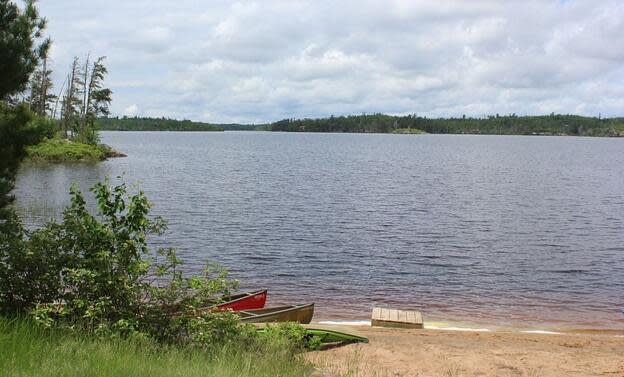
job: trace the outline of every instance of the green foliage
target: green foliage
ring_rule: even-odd
[[[177,120],[161,118],[156,118],[125,117],[121,118],[100,118],[96,121],[101,130],[126,131],[223,131],[223,128],[206,123],[197,122],[193,122],[189,120]]]
[[[323,346],[322,338],[315,336],[311,336],[307,333],[305,328],[298,323],[294,322],[285,322],[287,323],[268,324],[260,330],[258,332],[261,341],[267,341],[273,344],[281,342],[283,343],[283,348],[289,349],[293,352],[296,352],[304,350],[320,350]]]
[[[85,72],[85,78],[89,78],[88,83],[85,88],[86,92],[86,101],[83,105],[83,117],[87,117],[88,121],[91,125],[98,116],[107,116],[109,113],[109,106],[112,100],[112,91],[108,88],[103,88],[103,82],[108,72],[107,68],[104,65],[105,56],[102,56],[94,61],[90,74]]]
[[[102,85],[108,71],[104,64],[105,57],[99,57],[90,65],[89,57],[87,56],[85,64],[81,64],[79,58],[75,57],[72,63],[69,75],[66,80],[66,89],[62,97],[60,128],[66,138],[82,143],[97,146],[100,141],[95,121],[99,116],[105,116],[109,114],[109,106],[112,100],[112,91]]]
[[[238,124],[233,123],[229,124],[212,124],[215,126],[221,128],[226,131],[267,131],[268,124]]]
[[[88,121],[85,127],[80,129],[74,136],[72,140],[76,142],[89,145],[96,148],[100,142],[99,133],[94,124]]]
[[[225,377],[243,377],[304,376],[312,373],[312,367],[297,355],[284,351],[281,338],[274,342],[268,340],[261,345],[250,347],[246,344],[225,344],[209,352],[197,348],[163,345],[148,339],[138,337],[124,338],[89,336],[78,332],[72,333],[57,329],[46,329],[24,320],[7,320],[0,317],[0,374],[10,376],[53,376],[80,377],[84,376],[103,377],[121,376],[180,377],[208,376]]]
[[[284,322],[286,323],[271,324],[267,324],[260,333],[260,338],[264,341],[271,343],[283,342],[283,347],[292,347],[295,349],[301,350],[307,347],[306,333],[305,329],[299,324],[295,322]]]
[[[53,86],[52,77],[52,70],[47,68],[47,59],[43,58],[43,63],[33,74],[30,80],[30,95],[28,100],[30,108],[38,115],[43,117],[52,112],[52,107],[57,98],[57,96],[52,93]]]
[[[508,116],[490,116],[486,118],[469,118],[471,117],[433,119],[414,115],[402,116],[390,116],[382,114],[346,116],[317,119],[286,119],[273,123],[270,127],[271,131],[319,132],[404,133],[400,130],[418,130],[434,134],[492,134],[515,135],[570,135],[593,136],[624,136],[622,129],[624,123],[622,119],[614,118],[610,119],[569,115],[527,116],[520,117],[513,114]]]
[[[421,130],[413,128],[400,128],[392,131],[392,133],[397,134],[425,134],[425,132]]]
[[[0,5],[0,59],[0,100],[6,100],[10,96],[25,90],[29,80],[30,76],[37,66],[40,59],[44,57],[49,49],[50,42],[47,38],[39,44],[36,43],[46,26],[45,19],[40,18],[34,0],[27,0],[25,8],[21,9],[13,2],[6,0],[1,0]]]
[[[58,293],[61,288],[58,274],[66,260],[65,256],[61,253],[57,245],[48,245],[49,230],[43,230],[35,234],[29,239],[28,243],[24,242],[25,232],[17,217],[12,215],[6,223],[10,231],[0,234],[0,286],[0,312],[22,313],[29,309],[35,302],[50,302],[58,297]]]
[[[71,204],[63,211],[63,221],[59,223],[52,221],[41,229],[27,234],[14,217],[12,236],[0,238],[0,311],[6,314],[31,313],[38,322],[47,326],[79,328],[91,333],[104,334],[142,335],[161,342],[180,344],[209,349],[221,344],[241,342],[242,337],[253,338],[232,312],[213,312],[205,308],[214,304],[214,299],[234,289],[239,282],[229,279],[226,271],[212,264],[207,265],[201,276],[185,276],[180,269],[181,262],[173,249],[163,249],[153,252],[147,247],[147,237],[151,234],[161,234],[167,227],[162,219],[148,217],[151,205],[142,192],[131,195],[123,184],[111,188],[106,181],[92,188],[99,209],[95,215],[89,213],[84,196],[73,187],[71,191]]]
[[[29,158],[36,161],[61,162],[84,161],[99,161],[105,159],[106,154],[103,148],[99,146],[57,138],[47,139],[40,143],[26,148]]]

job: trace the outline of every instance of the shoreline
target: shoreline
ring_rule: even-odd
[[[359,326],[356,331],[369,339],[369,343],[353,344],[325,351],[308,353],[305,357],[319,369],[315,376],[330,377],[346,375],[363,377],[374,376],[506,376],[546,377],[593,376],[624,376],[624,337],[613,337],[590,334],[552,334],[498,331],[494,332],[436,330],[426,329],[405,329]]]
[[[498,324],[479,322],[453,321],[443,320],[437,319],[429,320],[425,317],[424,324],[424,328],[418,330],[463,332],[482,333],[503,333],[551,335],[598,336],[617,337],[624,338],[624,319],[621,328],[599,328],[568,326],[560,326],[545,323],[542,325],[528,324]],[[371,326],[371,321],[358,319],[347,320],[341,319],[322,319],[311,322],[321,325],[352,327],[357,329],[380,328]]]

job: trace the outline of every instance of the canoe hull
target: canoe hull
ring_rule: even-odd
[[[328,349],[352,343],[367,343],[370,341],[366,337],[358,333],[355,329],[337,326],[330,326],[315,324],[304,325],[301,326],[305,329],[305,337],[309,340],[315,340],[312,350],[321,350]],[[271,324],[257,323],[255,325],[259,332],[266,332],[269,327],[270,329]]]
[[[314,312],[314,304],[309,304],[305,305],[295,305],[264,309],[239,311],[238,313],[241,317],[241,322],[252,323],[263,323],[286,322],[297,322],[303,324],[307,324],[311,322]]]
[[[334,329],[316,325],[308,325],[304,326],[306,331],[306,336],[312,338],[312,337],[317,338],[319,342],[318,349],[321,350],[328,349],[352,343],[367,343],[370,341],[365,337],[352,330]]]
[[[219,311],[230,310],[236,311],[247,310],[261,309],[265,306],[268,294],[268,290],[264,290],[260,291],[252,292],[242,294],[227,296],[222,298],[223,302],[215,306],[214,309]]]

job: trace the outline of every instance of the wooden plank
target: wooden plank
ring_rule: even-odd
[[[410,310],[400,310],[385,308],[373,308],[371,320],[372,326],[394,327],[409,328],[423,328],[423,321],[421,312]]]
[[[381,313],[382,309],[380,308],[373,308],[372,318],[379,318],[381,317]]]
[[[416,320],[415,318],[415,323],[421,323],[419,324],[424,325],[424,321],[423,318],[422,313],[416,311],[415,314]]]

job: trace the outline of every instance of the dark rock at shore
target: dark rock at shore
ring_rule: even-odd
[[[127,157],[127,154],[124,153],[119,151],[114,150],[113,148],[108,145],[104,144],[100,144],[100,148],[103,150],[105,159],[110,158]]]
[[[127,154],[115,150],[111,150],[106,153],[106,158],[112,158],[123,157],[127,157]]]

